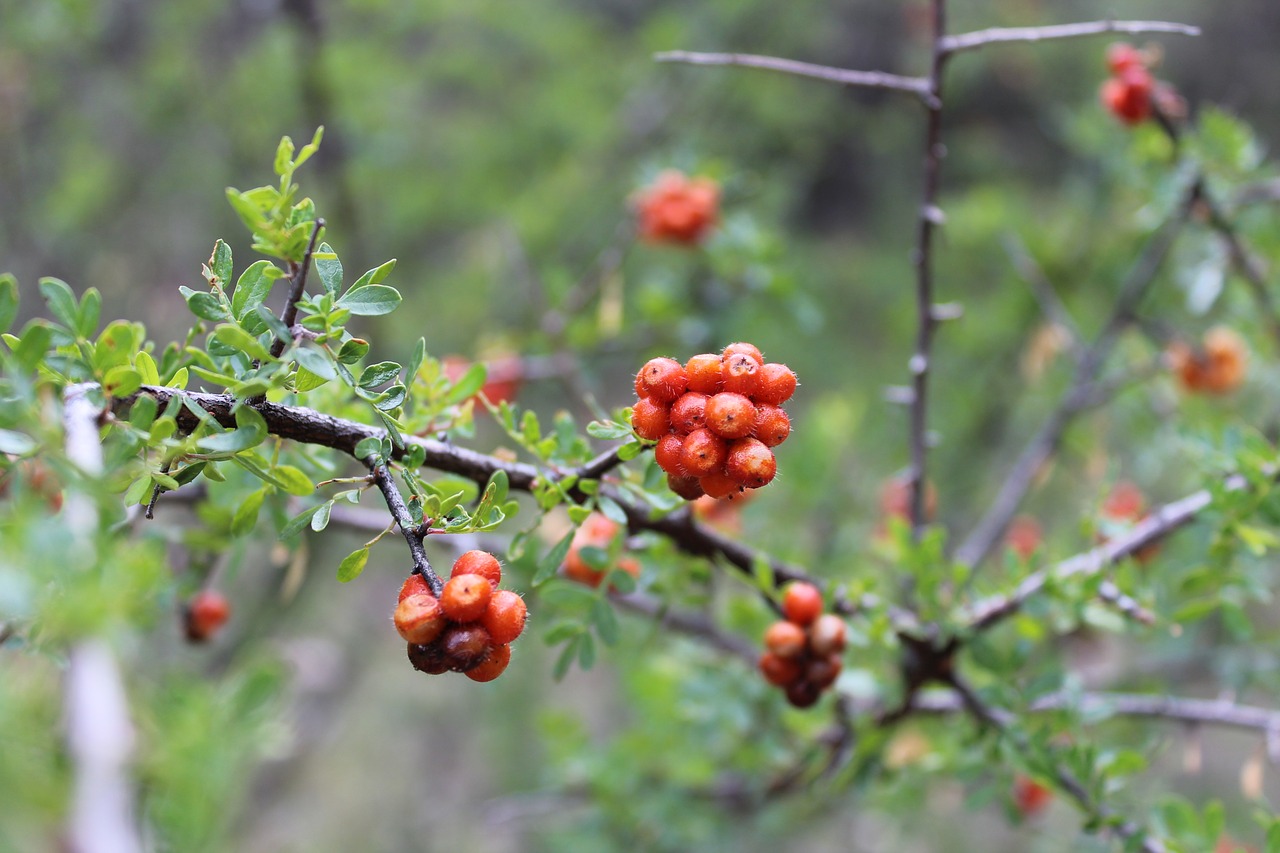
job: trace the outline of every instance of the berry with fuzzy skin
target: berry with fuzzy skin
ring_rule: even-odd
[[[699,478],[698,482],[705,496],[715,499],[731,498],[741,492],[743,487],[742,483],[723,471],[716,471]]]
[[[398,601],[402,601],[411,595],[418,594],[431,594],[431,589],[424,576],[418,573],[414,573],[409,575],[402,585],[398,597]]]
[[[687,476],[680,461],[684,443],[684,437],[675,433],[668,433],[659,439],[654,451],[655,459],[660,468],[666,473],[673,476]]]
[[[669,417],[671,429],[678,433],[686,434],[705,426],[705,410],[708,397],[704,394],[690,391],[682,395],[672,404]]]
[[[493,594],[493,587],[484,576],[476,574],[463,574],[453,577],[445,583],[440,599],[440,604],[449,618],[457,622],[471,622],[480,618],[488,607]]]
[[[777,464],[773,452],[760,440],[753,438],[743,438],[732,443],[729,448],[725,472],[731,479],[748,488],[758,488],[768,484],[776,476]]]
[[[844,650],[846,642],[846,626],[844,620],[835,614],[827,613],[819,616],[809,628],[809,648],[816,655],[822,656],[837,655]]]
[[[650,399],[657,403],[670,404],[686,391],[688,386],[688,378],[683,366],[672,358],[659,357],[650,360],[643,366],[636,379],[636,389],[639,397]]]
[[[794,581],[787,586],[783,596],[782,609],[785,618],[799,626],[808,626],[818,618],[823,609],[822,594],[815,585],[802,581]]]
[[[764,358],[760,350],[752,344],[744,342],[736,342],[728,345],[723,349],[722,354],[723,359],[727,362],[730,358],[736,355],[743,354],[748,356],[754,360],[758,365],[764,365]]]
[[[702,487],[698,478],[690,476],[677,476],[669,474],[667,482],[669,489],[678,496],[688,501],[692,501],[704,496],[705,492]]]
[[[482,683],[492,681],[501,675],[509,665],[511,657],[511,649],[509,645],[497,645],[490,650],[488,658],[481,663],[465,671],[465,676],[474,681]]]
[[[684,440],[680,460],[681,466],[691,476],[701,477],[722,470],[727,457],[727,446],[723,439],[705,428],[693,431]]]
[[[757,413],[754,404],[744,395],[725,391],[710,397],[706,404],[705,413],[707,428],[722,438],[729,439],[743,438],[749,435],[754,427]]]
[[[714,354],[705,353],[692,356],[685,365],[689,391],[710,395],[723,389],[723,373],[722,356]]]
[[[430,593],[417,593],[408,596],[397,605],[393,615],[393,621],[400,636],[410,643],[424,645],[432,643],[448,627],[449,621],[439,601]]]
[[[445,658],[451,670],[459,672],[465,672],[483,662],[489,654],[493,645],[487,631],[478,624],[454,624],[445,631],[439,640]]]
[[[480,620],[481,625],[489,634],[493,643],[500,645],[506,645],[518,638],[524,629],[527,617],[527,609],[521,595],[509,590],[499,590],[493,594],[488,606]]]
[[[805,650],[807,639],[804,629],[792,621],[776,621],[766,631],[764,637],[765,648],[770,652],[783,658],[799,658]]]
[[[451,577],[455,577],[465,574],[477,574],[487,578],[494,589],[498,588],[502,575],[501,565],[497,558],[490,553],[482,550],[471,550],[464,553],[457,558],[452,566]]]
[[[756,417],[752,430],[752,434],[769,448],[782,444],[789,436],[791,429],[790,418],[780,406],[771,404],[761,404],[756,407]]]
[[[772,652],[764,652],[758,660],[758,668],[765,679],[769,684],[780,687],[784,687],[798,680],[803,672],[801,665],[795,658],[782,657]]]
[[[664,170],[651,186],[637,193],[633,201],[637,216],[637,225],[640,238],[648,242],[692,245],[701,241],[712,230],[719,218],[719,186],[708,178],[689,178],[678,170]]]
[[[780,405],[792,396],[798,384],[795,374],[785,364],[777,363],[767,363],[762,366],[756,380],[756,391],[753,398],[757,404],[762,404]]]
[[[669,413],[669,406],[647,398],[640,398],[633,407],[631,421],[633,428],[637,435],[644,439],[656,441],[669,432],[670,428]]]
[[[231,612],[230,604],[226,597],[216,590],[206,589],[197,593],[188,603],[184,610],[184,628],[187,639],[194,643],[202,643],[212,638],[228,620]]]
[[[722,370],[724,391],[743,395],[749,398],[753,398],[757,392],[759,381],[759,375],[762,369],[760,363],[746,353],[739,352],[724,359]]]

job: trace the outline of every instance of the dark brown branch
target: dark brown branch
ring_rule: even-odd
[[[414,524],[408,508],[386,463],[371,464],[371,473],[408,545],[413,561],[413,572],[423,576],[437,598],[442,594],[443,582],[433,569],[426,555],[423,543],[427,532],[427,528]]]
[[[1137,34],[1158,33],[1197,36],[1202,31],[1197,27],[1179,23],[1152,21],[1124,21],[1103,20],[1097,21],[1037,27],[995,28],[950,36],[943,39],[942,48],[948,54],[1004,43],[1031,43],[1054,39],[1076,38],[1111,33]]]
[[[775,57],[737,53],[707,53],[683,51],[670,51],[654,54],[654,61],[706,65],[751,67],[822,80],[846,86],[907,92],[915,95],[930,106],[935,96],[926,79],[873,71],[849,70]]]

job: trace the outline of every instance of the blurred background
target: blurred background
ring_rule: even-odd
[[[831,578],[885,571],[866,555],[881,484],[907,462],[903,412],[883,400],[884,386],[904,382],[914,320],[910,263],[924,115],[911,99],[739,69],[654,64],[657,50],[749,51],[844,67],[914,74],[926,70],[927,2],[491,0],[0,0],[0,268],[17,274],[30,316],[42,274],[104,292],[104,319],[141,319],[157,341],[182,340],[191,321],[176,287],[196,286],[216,237],[229,241],[240,269],[254,256],[223,191],[271,182],[270,156],[283,133],[301,144],[324,124],[321,153],[298,173],[350,274],[393,258],[405,306],[389,318],[365,320],[382,358],[405,360],[419,334],[436,357],[527,360],[519,402],[547,415],[566,407],[581,421],[631,400],[630,374],[651,355],[686,355],[746,339],[795,369],[804,385],[792,405],[797,434],[781,455],[781,481],[744,510],[749,541]],[[386,620],[405,559],[386,545],[359,583],[338,588],[328,559],[369,537],[335,530],[315,538],[310,571],[264,536],[238,547],[221,570],[242,614],[221,649],[177,652],[160,666],[226,675],[228,749],[203,754],[236,808],[192,819],[187,849],[560,851],[645,850],[974,850],[1080,850],[1071,809],[1060,803],[1036,823],[1010,828],[997,793],[976,804],[959,783],[934,786],[923,799],[909,768],[888,788],[729,806],[689,800],[766,721],[785,715],[790,727],[733,770],[750,776],[821,724],[790,717],[748,670],[634,620],[592,671],[551,680],[554,652],[529,636],[508,676],[486,687],[414,674]],[[1086,331],[1098,325],[1146,227],[1142,215],[1159,179],[1132,167],[1134,147],[1155,143],[1116,124],[1097,104],[1106,37],[992,49],[956,57],[949,76],[939,294],[967,311],[938,337],[936,479],[942,523],[965,531],[1007,462],[1068,380],[1018,260],[1030,256]],[[952,4],[952,31],[1117,17],[1197,23],[1204,35],[1155,39],[1165,57],[1158,71],[1198,109],[1209,101],[1253,126],[1257,151],[1273,150],[1280,131],[1280,6],[1270,0],[1086,2],[990,1]],[[1065,555],[1088,543],[1078,518],[1119,475],[1137,480],[1159,501],[1197,486],[1181,436],[1163,425],[1179,401],[1158,382],[1071,435],[1062,471],[1030,497],[1052,549]],[[667,167],[713,177],[723,185],[723,227],[697,252],[632,244],[629,196]],[[1158,303],[1194,333],[1224,318],[1249,332],[1249,304],[1231,293],[1191,312],[1193,281],[1174,272]],[[1190,794],[1232,796],[1253,742],[1224,735],[1208,768],[1182,781]],[[656,588],[689,571],[709,602],[728,584],[658,548],[644,555],[646,584]],[[1246,650],[1183,671],[1189,682],[1248,681]],[[1065,668],[1105,664],[1124,649],[1089,643],[1055,651]],[[285,686],[259,726],[246,733],[256,677]],[[1145,662],[1157,676],[1195,656],[1187,637]],[[1227,411],[1190,408],[1187,419],[1262,418],[1245,393]],[[1169,772],[1181,767],[1179,731],[1161,730]],[[764,615],[754,610],[727,617],[753,639]],[[490,449],[502,436],[482,421],[477,444]],[[1151,345],[1135,341],[1127,352],[1141,362]],[[1178,268],[1197,270],[1194,243]],[[1265,366],[1250,381],[1276,380]]]

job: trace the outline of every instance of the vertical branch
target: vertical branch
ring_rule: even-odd
[[[440,596],[443,586],[443,582],[433,569],[426,555],[423,542],[430,529],[429,520],[425,520],[422,525],[415,525],[407,506],[391,474],[387,463],[380,462],[371,466],[373,479],[383,495],[408,545],[413,561],[413,572],[423,575],[436,598]]]
[[[915,349],[909,364],[913,379],[910,413],[910,513],[913,541],[919,541],[925,522],[925,492],[928,444],[927,415],[928,376],[933,335],[938,321],[933,302],[934,283],[932,250],[934,231],[943,221],[943,214],[937,204],[942,158],[946,155],[942,140],[942,115],[941,86],[943,69],[948,55],[945,49],[945,0],[933,0],[933,57],[928,82],[926,137],[923,158],[923,185],[916,245],[912,258],[916,267],[917,329]]]
[[[300,263],[291,262],[289,269],[290,290],[286,305],[281,314],[281,321],[291,333],[297,317],[297,304],[305,293],[306,280],[319,235],[325,224],[323,218],[317,218],[313,224],[313,229],[308,246]],[[283,352],[287,345],[285,341],[277,339],[273,344],[270,351],[273,358],[278,358]]]

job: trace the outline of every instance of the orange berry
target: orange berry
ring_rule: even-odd
[[[428,644],[435,640],[447,626],[449,621],[438,600],[430,593],[416,593],[408,596],[399,602],[394,612],[393,621],[398,632],[402,638],[411,643],[423,645]]]
[[[636,194],[634,201],[639,236],[647,242],[666,242],[687,245],[695,244],[704,238],[718,221],[719,187],[715,182],[705,178],[690,179],[677,170],[667,170],[660,174],[654,184]]]
[[[477,574],[486,578],[495,590],[499,584],[502,576],[501,565],[497,558],[490,553],[482,550],[470,550],[459,556],[452,566],[451,577],[455,577],[465,574]]]
[[[744,354],[755,360],[758,365],[762,366],[764,363],[764,358],[760,350],[752,344],[744,342],[736,342],[728,345],[723,349],[722,354],[723,359],[727,362],[733,355]]]
[[[480,623],[488,632],[493,643],[501,645],[509,644],[519,637],[524,628],[527,617],[527,609],[521,595],[509,590],[499,590],[493,594],[487,608],[480,619]]]
[[[398,596],[398,601],[402,601],[410,595],[419,594],[431,594],[431,589],[424,576],[417,573],[412,573],[403,583]]]
[[[797,380],[795,374],[785,364],[777,363],[769,363],[762,366],[756,380],[756,391],[753,398],[757,404],[764,403],[775,405],[780,405],[792,396],[797,386]]]
[[[704,428],[693,431],[684,440],[679,463],[689,475],[700,477],[723,469],[727,456],[727,445],[723,439]]]
[[[690,391],[680,396],[671,406],[669,419],[671,429],[678,433],[686,434],[705,426],[705,410],[708,397],[704,394]]]
[[[643,366],[637,377],[636,385],[639,396],[650,399],[657,403],[671,403],[687,390],[688,378],[682,365],[673,359],[662,357],[652,359]]]
[[[771,652],[764,652],[759,659],[758,666],[760,671],[767,682],[775,686],[784,687],[800,678],[802,671],[800,664],[796,659],[783,657]]]
[[[725,473],[733,480],[748,488],[758,488],[768,484],[776,476],[777,464],[773,452],[760,440],[753,438],[744,438],[733,442],[730,446],[726,462]]]
[[[723,384],[723,391],[741,394],[751,399],[757,393],[761,364],[748,354],[739,352],[731,356],[725,357],[722,370],[724,379]]]
[[[689,391],[710,395],[722,390],[723,384],[722,357],[714,354],[705,353],[692,356],[685,365],[685,369],[688,379],[688,387]]]
[[[509,645],[497,645],[490,650],[488,658],[481,663],[465,671],[465,676],[474,681],[482,683],[492,681],[501,675],[509,665],[511,657],[511,649]]]
[[[1034,518],[1027,515],[1020,515],[1013,519],[1005,536],[1006,545],[1022,560],[1028,560],[1039,547],[1043,538],[1040,523]]]
[[[806,634],[802,627],[790,621],[777,621],[770,625],[764,636],[764,645],[768,651],[782,658],[796,658],[802,655],[806,646]]]
[[[654,450],[655,459],[660,468],[667,474],[677,476],[684,476],[685,472],[680,463],[680,457],[683,449],[684,441],[683,437],[675,433],[669,433],[660,438]]]
[[[445,583],[440,599],[440,604],[449,618],[457,622],[469,622],[479,619],[484,613],[493,595],[493,588],[488,579],[479,574],[463,574],[453,577]]]
[[[201,643],[208,640],[228,621],[231,610],[229,601],[219,591],[205,588],[193,596],[184,609],[184,628],[187,639],[194,643]]]
[[[1043,811],[1049,804],[1053,795],[1051,790],[1026,776],[1020,774],[1015,776],[1013,795],[1015,805],[1022,816],[1031,817]]]
[[[1141,489],[1131,481],[1125,480],[1119,480],[1114,486],[1101,505],[1101,511],[1104,516],[1112,520],[1118,521],[1135,522],[1141,519],[1146,511],[1146,499]]]
[[[741,492],[743,487],[742,483],[723,471],[714,471],[699,478],[698,482],[704,495],[717,500],[734,496]]]
[[[705,415],[707,428],[722,438],[730,439],[743,438],[749,435],[754,427],[757,413],[754,405],[745,395],[725,391],[711,396],[706,403]]]
[[[446,629],[439,641],[446,661],[452,671],[465,672],[483,662],[489,654],[492,648],[491,638],[486,630],[478,624],[455,624]]]
[[[837,655],[844,651],[846,640],[846,626],[844,620],[835,614],[827,613],[819,616],[809,628],[809,647],[813,653],[820,656]]]
[[[1242,338],[1230,328],[1218,326],[1211,329],[1204,335],[1201,348],[1195,350],[1178,341],[1169,347],[1168,358],[1186,391],[1214,394],[1225,394],[1236,390],[1244,381],[1247,372],[1248,350]]]
[[[823,610],[823,601],[821,592],[813,584],[802,581],[796,581],[788,584],[783,596],[782,609],[784,617],[799,626],[807,626],[816,620]]]
[[[678,496],[688,501],[692,501],[704,496],[704,492],[697,477],[680,477],[669,474],[667,482],[669,489]]]
[[[791,430],[790,418],[780,406],[769,404],[761,404],[756,407],[756,416],[751,433],[767,446],[772,447],[779,445],[788,438]]]
[[[620,529],[619,525],[601,513],[592,512],[583,522],[575,535],[574,544],[587,544],[603,546],[608,544]]]
[[[633,407],[631,422],[637,435],[644,439],[654,441],[658,440],[670,431],[669,408],[666,404],[656,402],[648,398],[640,398]]]

